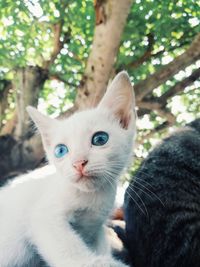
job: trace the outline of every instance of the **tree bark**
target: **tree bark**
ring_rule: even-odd
[[[8,96],[10,91],[12,87],[12,85],[11,81],[3,80],[0,81],[3,86],[2,87],[0,93],[0,129],[2,129],[3,123],[2,125],[2,121],[5,115],[5,111],[8,107]]]
[[[180,93],[181,92],[183,92],[186,87],[191,85],[192,84],[197,80],[200,78],[200,69],[197,69],[193,71],[191,75],[182,80],[183,81],[178,82],[162,95],[159,97],[153,97],[149,99],[145,99],[142,101],[137,101],[137,106],[141,109],[150,110],[161,110],[166,108],[167,103],[170,98]]]
[[[155,42],[154,37],[154,35],[153,34],[149,34],[147,35],[148,39],[148,44],[147,49],[142,56],[137,59],[134,61],[129,63],[126,67],[129,68],[133,69],[133,68],[135,69],[139,67],[141,65],[146,61],[151,58],[152,54],[153,47]]]
[[[36,67],[31,66],[31,67],[22,68],[17,70],[16,73],[15,84],[16,96],[17,118],[17,123],[14,135],[17,139],[24,138],[22,137],[26,136],[29,131],[30,123],[30,119],[27,112],[26,113],[26,108],[28,105],[37,106],[39,95],[39,93],[41,89],[44,85],[44,83],[47,78],[47,72],[40,68],[36,66]]]
[[[36,66],[37,67],[28,67],[17,70],[16,75],[13,86],[15,87],[16,95],[16,111],[13,118],[11,121],[15,120],[16,124],[11,124],[15,129],[10,129],[8,130],[14,133],[1,136],[0,141],[0,177],[3,177],[14,172],[23,171],[31,167],[35,166],[40,162],[42,157],[44,153],[41,146],[41,142],[39,138],[30,138],[33,133],[30,124],[30,120],[26,111],[25,108],[29,105],[37,106],[39,95],[39,90],[43,87],[44,83],[47,78],[47,73],[42,69]]]
[[[181,70],[182,70],[193,63],[200,59],[200,34],[199,32],[194,40],[187,50],[168,64],[164,66],[155,73],[149,76],[149,77],[135,85],[135,89],[136,99],[137,101],[141,101],[146,95],[152,92],[152,90],[156,88],[165,82],[172,77]]]
[[[110,76],[117,54],[120,43],[121,37],[126,21],[131,4],[132,0],[117,0],[119,1],[112,0],[102,1],[99,0],[94,3],[98,2],[98,6],[96,6],[96,24],[93,41],[90,54],[88,58],[87,65],[82,80],[78,89],[76,98],[75,103],[76,108],[81,109],[88,107],[93,107],[98,103],[106,89]]]
[[[138,139],[136,143],[136,149],[139,145],[143,145],[144,144],[146,140],[149,140],[152,136],[153,138],[154,134],[158,133],[159,131],[159,133],[163,131],[167,128],[173,125],[173,124],[168,121],[166,121],[164,122],[153,129],[149,131]]]

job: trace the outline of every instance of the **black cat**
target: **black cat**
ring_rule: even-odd
[[[126,225],[125,234],[123,237],[129,256],[131,266],[138,267],[200,267],[200,119],[198,119],[180,129],[169,137],[163,140],[162,143],[155,148],[144,161],[132,180],[125,194],[124,208]]]

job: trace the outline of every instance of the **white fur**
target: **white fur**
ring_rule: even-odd
[[[121,267],[125,265],[112,259],[109,247],[104,232],[104,225],[113,207],[118,179],[124,169],[127,165],[132,155],[133,138],[135,133],[134,100],[132,89],[127,75],[123,72],[117,76],[98,107],[90,110],[77,113],[67,119],[61,120],[56,120],[48,118],[32,108],[29,108],[29,113],[41,132],[44,146],[50,163],[54,165],[56,170],[53,174],[44,174],[47,167],[18,178],[1,189],[0,195],[0,267],[27,266],[32,256],[32,246],[34,246],[43,259],[52,267]],[[87,159],[88,163],[85,167],[85,171],[92,178],[86,179],[84,178],[77,182],[79,175],[73,166],[73,162],[81,159]],[[109,141],[103,146],[91,146],[92,135],[98,131],[106,131],[109,135]],[[66,144],[69,149],[69,153],[61,159],[57,159],[54,155],[54,149],[57,144]],[[116,86],[119,82],[121,87]]]

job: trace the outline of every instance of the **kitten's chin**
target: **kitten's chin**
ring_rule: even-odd
[[[83,177],[78,177],[73,183],[74,186],[81,191],[86,192],[93,192],[98,191],[100,186],[97,184],[95,182],[96,179],[94,177],[82,176]]]
[[[88,192],[93,192],[97,191],[97,189],[92,183],[80,182],[78,183],[73,183],[74,187],[75,187],[81,191],[83,192],[90,193]]]

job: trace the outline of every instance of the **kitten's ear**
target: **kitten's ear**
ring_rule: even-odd
[[[43,143],[45,147],[50,145],[50,136],[49,136],[53,125],[55,128],[55,124],[56,120],[44,115],[41,113],[35,108],[31,106],[28,106],[26,109],[31,118],[36,125],[38,129],[41,134]]]
[[[111,83],[101,101],[98,106],[100,108],[106,108],[110,110],[119,120],[123,128],[128,128],[131,120],[135,119],[135,100],[133,88],[130,81],[128,74],[124,70],[117,75]]]

